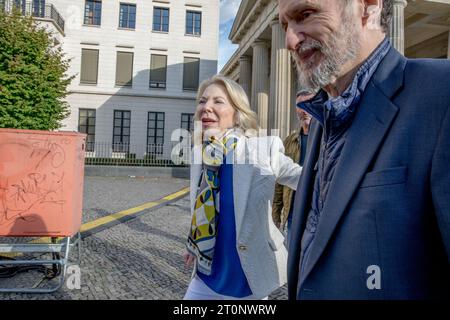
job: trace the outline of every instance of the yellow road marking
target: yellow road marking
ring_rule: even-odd
[[[174,199],[188,193],[190,188],[187,187],[183,189],[172,194],[166,196],[159,200],[148,202],[136,207],[130,208],[107,216],[99,218],[95,220],[85,223],[81,226],[80,231],[81,232],[87,231],[98,227],[111,222],[144,210],[154,207],[158,205]],[[52,238],[48,237],[41,237],[30,241],[27,243],[50,243]],[[23,254],[19,253],[5,253],[1,256],[10,257],[19,256]],[[58,237],[57,242],[64,238]]]
[[[185,188],[179,191],[167,196],[161,199],[166,200],[172,200],[178,197],[187,193],[188,193],[190,188],[188,187]]]
[[[161,203],[159,202],[154,201],[142,205],[140,206],[121,211],[92,221],[86,223],[81,226],[80,232],[83,232],[100,226],[122,218],[144,210],[147,209],[151,208]]]

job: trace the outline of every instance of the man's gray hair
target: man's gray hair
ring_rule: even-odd
[[[389,33],[390,26],[392,18],[393,12],[393,4],[394,0],[383,0],[383,8],[381,14],[381,19],[380,23],[382,28],[385,33]]]
[[[297,98],[301,96],[307,96],[312,94],[316,94],[318,91],[318,89],[301,89],[297,91],[296,96]]]
[[[382,29],[385,33],[389,33],[390,26],[392,18],[393,12],[393,4],[394,0],[382,0],[383,2],[383,6],[381,14],[380,23]],[[355,0],[346,0],[347,5],[354,1]]]

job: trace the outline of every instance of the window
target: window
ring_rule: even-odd
[[[98,0],[86,0],[85,5],[84,25],[95,25],[100,26],[101,24],[101,19],[102,1]]]
[[[200,60],[197,58],[184,57],[183,74],[183,90],[195,91],[198,89],[199,81],[199,68]]]
[[[119,27],[122,28],[135,29],[136,15],[136,5],[134,4],[127,4],[121,3],[120,5],[119,20]]]
[[[87,134],[86,143],[86,151],[95,151],[95,129],[96,113],[96,109],[79,109],[79,121],[78,130],[79,132]]]
[[[192,135],[194,128],[194,114],[188,113],[182,113],[181,116],[181,129],[182,129],[189,131]],[[180,136],[180,142],[184,141],[183,140],[183,136]],[[182,155],[184,151],[181,151],[180,156]]]
[[[132,86],[133,68],[133,53],[127,52],[117,52],[116,76],[116,86]]]
[[[169,32],[169,10],[168,8],[164,8],[154,7],[153,18],[153,31]]]
[[[186,34],[193,35],[201,35],[201,12],[189,11],[187,11],[186,16]]]
[[[131,112],[129,111],[114,110],[113,136],[113,152],[129,152],[130,134],[130,130]]]
[[[164,126],[165,114],[162,112],[148,112],[148,120],[147,143],[147,154],[163,154],[164,136]]]
[[[194,114],[188,113],[182,113],[181,116],[181,128],[191,132],[194,128],[194,123],[193,118],[194,120]]]
[[[45,16],[45,0],[33,0],[32,5],[32,15],[35,17],[40,17],[44,18]]]
[[[150,88],[166,88],[166,81],[167,61],[167,56],[163,55],[159,55],[153,54],[151,55],[150,72]]]
[[[25,15],[26,9],[26,1],[24,0],[14,0],[13,4],[13,8],[17,10],[20,10],[23,15]]]
[[[80,82],[82,84],[97,84],[98,72],[98,64],[99,50],[93,49],[82,49],[81,63]]]

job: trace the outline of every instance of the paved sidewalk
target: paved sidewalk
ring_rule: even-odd
[[[184,179],[170,178],[142,178],[138,177],[134,178],[118,177],[85,177],[83,204],[83,223],[107,215],[140,205],[141,204],[159,199],[167,195],[189,186],[188,181]]]
[[[81,289],[70,290],[64,285],[62,289],[52,294],[0,294],[0,300],[23,299],[182,299],[190,278],[191,271],[184,267],[181,255],[184,249],[186,234],[190,223],[189,200],[188,195],[180,199],[157,209],[148,209],[134,219],[101,231],[87,237],[82,241],[81,280]],[[87,211],[98,208],[94,213],[90,212],[84,215],[84,221],[88,217],[92,219],[107,213],[112,213],[153,200],[157,200],[168,194],[188,186],[188,181],[180,179],[144,179],[140,181],[136,179],[94,178],[86,180],[85,195],[85,207]],[[43,276],[35,271],[7,280],[22,284],[31,279],[38,284]],[[286,293],[284,287],[270,296],[271,299],[286,299]],[[0,279],[0,287],[6,283],[3,279]],[[41,285],[49,284],[44,280]]]

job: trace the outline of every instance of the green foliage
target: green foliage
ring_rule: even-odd
[[[50,33],[41,27],[36,26],[32,18],[21,16],[20,12],[6,13],[0,10],[0,128],[9,128],[43,130],[51,130],[58,129],[61,125],[61,121],[69,115],[69,107],[63,99],[67,94],[67,87],[73,78],[66,75],[70,61],[65,59],[61,48],[53,44],[53,38]]]

